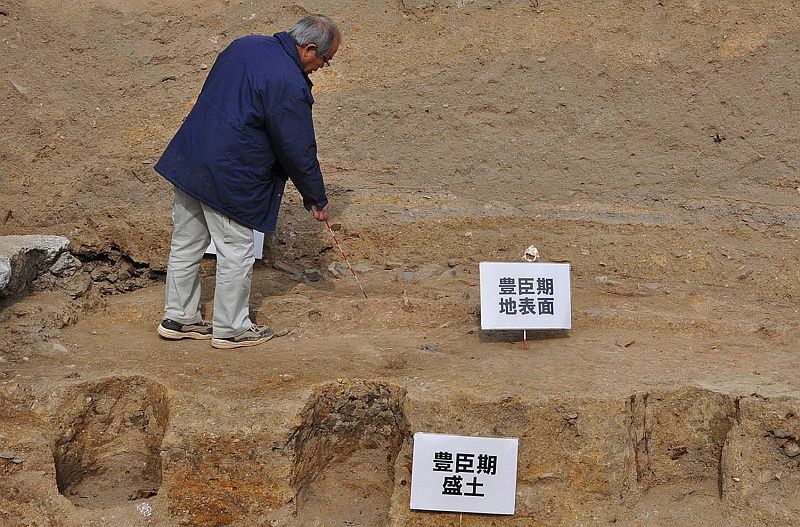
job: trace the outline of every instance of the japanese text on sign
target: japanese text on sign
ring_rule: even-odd
[[[479,480],[477,475],[465,481],[459,473],[470,474],[484,474],[489,477],[497,474],[497,456],[485,454],[463,453],[455,453],[455,460],[452,452],[435,452],[433,462],[434,466],[433,471],[438,472],[451,472],[455,474],[448,476],[444,476],[442,487],[442,494],[473,496],[482,497],[486,495],[477,491],[485,485]],[[462,486],[466,486],[468,491],[462,492]]]
[[[554,315],[554,282],[553,278],[511,277],[500,277],[499,282],[499,299],[500,314],[513,315],[519,314],[524,315]]]

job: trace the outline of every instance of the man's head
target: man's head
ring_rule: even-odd
[[[341,38],[340,32],[334,21],[325,15],[315,14],[306,17],[297,22],[288,32],[296,44],[304,72],[309,74],[326,65],[333,57],[338,49]]]

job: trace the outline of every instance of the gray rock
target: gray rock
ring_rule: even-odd
[[[440,265],[434,264],[427,264],[419,269],[416,273],[416,278],[421,280],[433,277],[441,273],[443,269]]]
[[[405,271],[401,276],[401,280],[404,281],[411,281],[415,279],[416,277],[416,273],[409,271]]]
[[[800,446],[797,442],[793,441],[788,441],[784,446],[784,453],[789,457],[795,457],[800,455]]]
[[[369,265],[364,263],[361,263],[354,266],[354,270],[359,273],[364,273],[372,270],[372,269]]]
[[[323,277],[322,271],[316,269],[310,268],[312,269],[305,269],[304,274],[305,278],[312,282],[316,282],[322,279]]]
[[[456,276],[458,272],[454,267],[443,272],[440,276],[443,278],[452,278]]]
[[[50,273],[57,276],[71,276],[76,270],[81,268],[83,264],[81,261],[69,252],[63,252],[49,269]]]
[[[789,438],[793,437],[791,433],[788,429],[784,428],[780,428],[773,430],[773,433],[774,437],[782,439]]]
[[[27,94],[29,90],[25,87],[18,83],[14,80],[9,78],[8,80],[12,85],[16,91],[22,95],[26,95]]]
[[[20,293],[28,289],[33,281],[58,258],[60,254],[66,250],[69,244],[69,239],[60,236],[34,235],[0,236],[0,297],[9,297]]]
[[[457,259],[449,259],[447,263],[449,267],[453,268],[454,267],[455,267],[459,264],[459,260]]]
[[[437,346],[432,344],[423,344],[419,346],[419,349],[426,351],[437,352],[439,351]]]
[[[302,270],[287,263],[279,261],[277,261],[272,265],[277,269],[285,273],[292,275],[296,277],[300,277],[304,274]]]
[[[328,267],[328,271],[336,278],[342,278],[346,276],[348,272],[348,267],[343,263],[338,261],[333,263]]]
[[[90,275],[86,273],[80,273],[68,278],[65,284],[65,288],[68,294],[74,299],[82,296],[90,290],[93,283]]]
[[[69,353],[69,352],[68,348],[59,342],[52,342],[52,347],[55,352],[62,353]]]

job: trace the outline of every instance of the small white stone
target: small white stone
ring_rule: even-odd
[[[523,255],[523,259],[528,262],[534,262],[538,260],[540,255],[538,248],[531,244],[525,251]]]
[[[149,503],[145,502],[142,502],[137,504],[136,508],[139,513],[144,517],[149,517],[153,515],[153,510]]]

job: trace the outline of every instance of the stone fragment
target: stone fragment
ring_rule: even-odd
[[[16,295],[28,289],[37,276],[50,266],[69,245],[69,239],[59,236],[33,235],[0,236],[0,298]]]
[[[80,273],[68,278],[67,282],[65,284],[65,288],[68,294],[74,299],[82,296],[90,290],[93,283],[90,275],[86,273]]]
[[[359,273],[364,273],[369,271],[372,269],[369,265],[364,263],[361,263],[354,266],[354,270]]]
[[[432,277],[441,273],[443,269],[442,267],[436,264],[427,264],[420,268],[416,273],[416,279],[423,280]]]
[[[781,439],[791,438],[792,436],[791,432],[788,429],[784,428],[778,428],[772,431],[774,437]]]
[[[459,265],[459,260],[454,258],[453,259],[449,259],[447,263],[449,267],[453,268]]]
[[[795,457],[800,455],[800,446],[797,442],[793,441],[788,441],[783,448],[784,454],[790,457]]]
[[[437,352],[439,351],[437,346],[432,344],[423,344],[418,347],[418,348],[425,351]]]
[[[26,95],[27,94],[29,90],[25,87],[18,83],[12,79],[8,78],[9,81],[12,85],[16,91],[22,95]]]
[[[443,272],[440,276],[443,278],[452,278],[456,276],[458,272],[454,267]]]
[[[81,261],[69,252],[63,252],[49,269],[50,273],[57,276],[71,276],[76,270],[81,268],[83,264]]]
[[[52,342],[52,347],[55,352],[62,353],[68,353],[69,351],[67,347],[62,344],[58,342]]]
[[[345,277],[348,271],[347,267],[344,263],[337,261],[328,266],[328,271],[336,278],[341,278]]]
[[[321,271],[317,269],[310,268],[304,270],[304,274],[305,278],[312,282],[316,282],[322,279],[323,275]]]
[[[303,275],[303,271],[300,269],[287,263],[279,261],[277,261],[272,265],[277,269],[283,272],[294,276],[295,277],[300,277]]]
[[[416,273],[409,271],[405,271],[401,276],[401,280],[406,281],[411,281],[415,279],[416,275]]]

